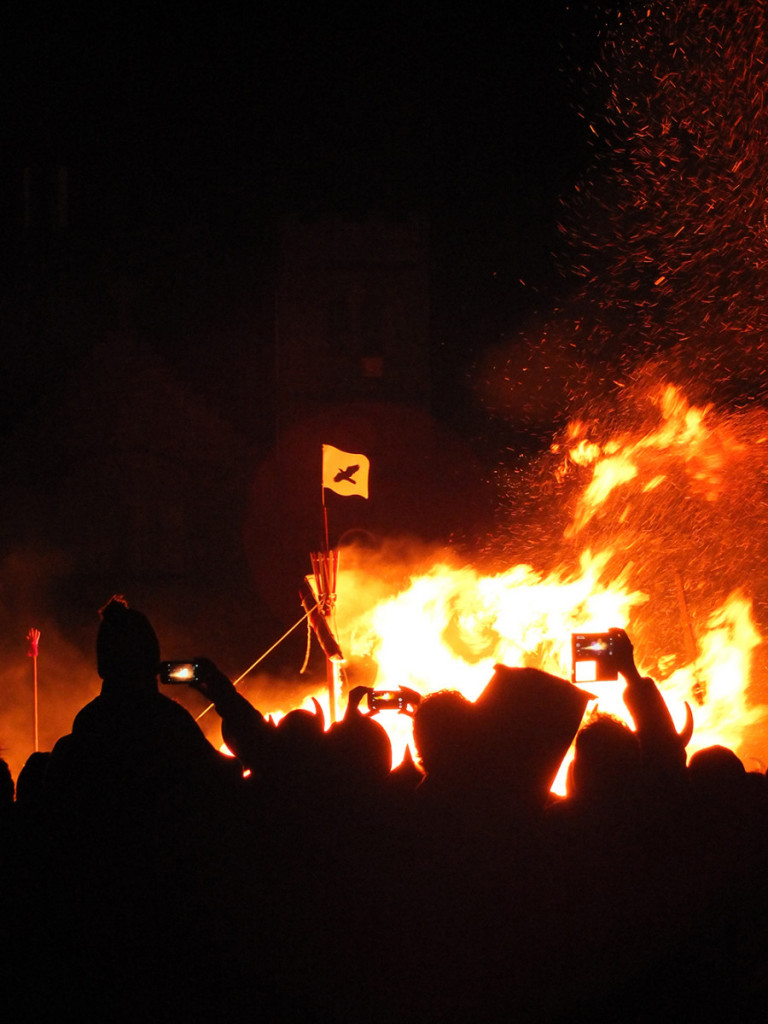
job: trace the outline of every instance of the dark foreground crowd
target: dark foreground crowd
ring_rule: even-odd
[[[428,697],[416,709],[413,728],[422,768],[408,760],[391,772],[389,740],[378,721],[361,710],[363,688],[352,690],[345,718],[324,732],[321,716],[295,710],[275,726],[250,705],[210,662],[201,661],[198,687],[216,706],[233,760],[213,749],[186,710],[158,692],[159,642],[145,617],[115,598],[103,609],[96,647],[102,694],[81,710],[50,753],[32,754],[15,784],[5,772],[0,825],[0,959],[6,1020],[378,1022],[764,1020],[768,1003],[768,782],[722,746],[685,756],[690,729],[678,735],[653,681],[638,675],[627,635],[617,631],[616,657],[635,731],[604,715],[582,723],[587,697],[570,683],[538,671],[499,667],[476,704],[449,689]],[[563,800],[549,794],[555,770],[577,730],[576,753]]]

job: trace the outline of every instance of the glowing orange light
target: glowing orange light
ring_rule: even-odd
[[[635,625],[679,614],[679,608],[658,608],[640,584],[634,561],[599,532],[605,508],[619,506],[615,521],[624,524],[637,502],[653,492],[655,502],[666,486],[680,488],[683,477],[688,494],[708,507],[716,504],[738,478],[748,442],[710,407],[694,407],[677,388],[666,385],[649,396],[656,411],[654,422],[600,439],[589,436],[590,425],[574,421],[551,451],[561,459],[556,475],[562,480],[577,472],[582,482],[565,535],[571,546],[582,536],[590,536],[578,560],[544,572],[528,564],[515,564],[490,575],[469,564],[458,564],[450,552],[409,569],[407,558],[356,551],[342,559],[337,585],[336,624],[339,642],[350,662],[361,657],[377,665],[376,689],[410,687],[423,695],[443,689],[456,689],[474,702],[493,675],[495,664],[536,667],[565,678],[571,678],[571,634],[625,627],[632,638]],[[686,701],[694,708],[695,731],[688,753],[717,742],[738,751],[746,729],[765,717],[766,708],[748,699],[753,654],[761,639],[747,590],[736,588],[723,592],[694,636],[690,631],[685,658],[680,651],[659,657],[652,673],[644,664],[642,646],[635,652],[640,671],[655,675],[678,728],[684,726]],[[597,697],[591,706],[631,722],[622,699],[623,681],[597,682],[578,675],[576,681]],[[412,740],[411,718],[389,710],[377,716],[389,733],[396,765]],[[562,792],[564,767],[554,787]],[[314,694],[324,704],[325,693]]]

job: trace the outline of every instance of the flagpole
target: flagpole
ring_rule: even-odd
[[[31,628],[26,638],[29,644],[28,654],[33,660],[33,708],[34,730],[34,748],[35,752],[39,752],[39,725],[38,702],[38,651],[40,635],[40,631],[34,628]]]
[[[323,614],[330,632],[330,613],[335,597],[335,572],[333,576],[333,591],[329,589],[331,585],[330,563],[331,559],[327,507],[325,499],[325,487],[322,486],[322,504],[324,528],[324,563],[325,569],[321,591],[325,591]],[[336,720],[336,673],[334,663],[326,651],[326,677],[328,690],[329,708],[329,718],[332,725]]]
[[[326,492],[324,473],[324,468],[321,468],[321,501],[323,517],[323,531],[324,547],[323,556],[319,558],[312,557],[313,567],[322,615],[328,632],[333,636],[330,626],[330,615],[335,596],[335,574],[330,572],[331,555],[329,537],[328,514],[325,496]],[[329,720],[332,725],[336,720],[336,667],[327,650],[325,650],[326,666],[326,678],[329,706]]]
[[[323,516],[325,553],[328,555],[330,550],[327,506],[325,500],[325,487],[321,487],[322,499],[322,508]]]
[[[38,692],[38,657],[36,654],[33,659],[33,671],[34,715],[34,748],[35,752],[39,752],[39,715]]]
[[[355,494],[364,498],[368,498],[368,476],[370,464],[367,456],[361,453],[351,453],[323,444],[322,451],[321,501],[323,513],[324,551],[311,556],[314,570],[319,610],[323,620],[323,629],[318,634],[325,651],[330,715],[331,722],[336,721],[336,702],[340,684],[340,667],[343,657],[333,634],[331,622],[335,605],[339,552],[331,549],[329,537],[328,514],[325,496],[326,489],[330,489],[343,496]],[[325,643],[320,633],[326,633]]]

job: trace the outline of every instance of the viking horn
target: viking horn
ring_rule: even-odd
[[[687,746],[691,739],[693,732],[694,724],[693,715],[690,706],[686,700],[685,704],[686,712],[686,718],[684,726],[678,735],[680,741],[683,748]]]
[[[311,698],[315,706],[315,713],[319,718],[322,730],[324,731],[325,727],[325,723],[324,712],[322,707],[320,703],[315,696]]]

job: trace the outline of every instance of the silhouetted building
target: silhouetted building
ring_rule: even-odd
[[[427,235],[423,220],[416,218],[400,221],[372,218],[357,223],[331,217],[310,222],[288,221],[282,229],[276,307],[277,408],[279,425],[286,426],[331,402],[374,401],[425,407],[429,401],[428,302]]]

